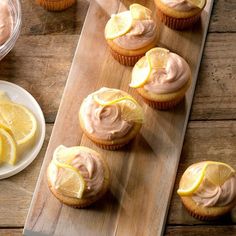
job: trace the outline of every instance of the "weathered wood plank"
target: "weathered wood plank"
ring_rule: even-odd
[[[229,236],[236,235],[236,226],[234,225],[224,225],[220,226],[213,225],[209,226],[174,226],[176,227],[171,226],[167,227],[165,234],[167,236],[211,236],[218,236],[222,235]]]
[[[10,178],[0,181],[0,227],[23,227],[25,222],[26,215],[31,201],[35,186],[41,166],[45,153],[48,142],[52,129],[52,125],[47,125],[46,138],[43,147],[38,156],[31,165],[18,174]]]
[[[187,167],[193,163],[205,160],[221,161],[229,164],[236,169],[236,145],[235,147],[236,139],[236,121],[219,121],[211,122],[191,122],[188,127],[183,148],[174,190],[170,207],[168,221],[169,224],[210,224],[212,223],[199,221],[190,216],[184,208],[176,192],[177,190],[179,181],[181,176]],[[217,220],[217,224],[230,223],[236,223],[236,207],[230,215],[226,216],[218,221]]]

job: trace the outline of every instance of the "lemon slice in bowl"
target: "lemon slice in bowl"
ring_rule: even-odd
[[[10,102],[0,102],[0,123],[4,125],[10,129],[15,138],[16,142],[19,147],[20,148],[26,145],[33,143],[36,134],[37,128],[37,122],[35,117],[32,113],[32,112],[22,105]]]
[[[107,23],[105,29],[105,35],[106,39],[114,39],[121,36],[125,34],[131,29],[132,25],[132,21],[133,21],[130,11],[125,11],[111,16],[110,20]]]
[[[146,53],[146,56],[150,64],[150,67],[155,69],[164,68],[166,67],[167,61],[169,57],[169,50],[164,48],[157,47],[150,50]]]
[[[149,9],[139,4],[135,3],[131,5],[130,6],[129,8],[133,19],[142,20],[146,20],[151,19],[151,17],[152,11]]]
[[[235,174],[235,170],[233,168],[226,164],[221,162],[208,162],[206,167],[205,174],[205,178],[211,182],[213,184],[217,186],[220,186],[224,184],[226,180],[233,176]]]
[[[12,136],[5,130],[1,128],[0,129],[1,148],[2,150],[0,155],[1,159],[0,162],[5,162],[9,164],[14,165],[15,164],[17,159],[16,152],[16,144]]]
[[[186,1],[193,5],[201,9],[205,6],[206,0],[188,0]]]
[[[197,190],[197,189],[200,185],[203,179],[205,174],[205,170],[207,166],[207,162],[203,165],[200,163],[188,168],[184,173],[181,180],[179,188],[177,191],[177,193],[181,196],[186,196],[190,195]]]
[[[61,173],[58,177],[55,183],[55,189],[59,192],[66,195],[67,196],[78,198],[82,198],[86,185],[83,177],[79,171],[75,168],[74,167],[69,165],[57,162],[55,163],[60,169]]]
[[[150,75],[151,71],[151,67],[149,61],[148,61],[146,56],[144,56],[136,63],[132,71],[132,77],[131,82],[129,86],[133,88],[137,88],[143,86],[148,79]]]

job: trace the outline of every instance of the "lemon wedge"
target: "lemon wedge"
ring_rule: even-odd
[[[201,164],[197,164],[192,167],[190,166],[184,173],[182,177],[183,181],[182,180],[178,190],[177,189],[177,193],[181,196],[187,196],[195,192],[200,185],[204,177],[206,166],[207,168],[207,164],[206,162],[203,166],[201,162]]]
[[[206,167],[205,174],[205,178],[211,182],[213,184],[217,186],[220,186],[224,184],[226,180],[233,176],[235,174],[235,170],[233,168],[226,164],[221,162],[208,162]]]
[[[125,34],[131,29],[132,25],[132,21],[133,21],[130,11],[125,11],[111,16],[110,20],[107,23],[105,29],[105,35],[106,39],[114,39],[121,36]]]
[[[57,189],[57,191],[63,194],[67,195],[71,197],[78,198],[82,198],[85,188],[86,185],[82,175],[81,174],[77,169],[72,166],[58,162],[54,163],[60,168],[61,168],[61,173],[58,177],[55,184],[55,189]]]
[[[14,140],[10,134],[6,131],[4,129],[0,128],[0,132],[1,146],[1,156],[0,154],[1,159],[0,161],[2,161],[12,165],[14,165],[16,161],[16,144]]]
[[[0,102],[0,123],[2,128],[3,126],[6,130],[10,129],[14,137],[19,148],[33,143],[36,134],[37,128],[37,122],[35,117],[27,108],[22,105],[17,104],[12,102]]]
[[[151,67],[149,61],[148,61],[146,56],[144,56],[136,63],[132,71],[132,77],[131,82],[129,86],[133,88],[137,88],[143,86],[148,79],[150,75],[151,71]]]
[[[188,0],[186,1],[193,5],[201,9],[205,6],[206,0]]]
[[[131,14],[132,18],[136,20],[136,19],[139,20],[146,20],[151,19],[151,17],[152,11],[149,9],[139,4],[135,3],[129,6],[131,7],[129,7]]]
[[[164,48],[157,47],[150,50],[146,53],[146,56],[150,64],[150,67],[155,69],[164,68],[166,67],[166,64],[169,57],[169,50]]]

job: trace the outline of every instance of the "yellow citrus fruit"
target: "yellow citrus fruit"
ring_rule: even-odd
[[[63,163],[57,162],[54,163],[60,168],[61,173],[58,177],[55,184],[55,189],[56,187],[57,191],[63,194],[68,195],[72,197],[78,198],[82,198],[85,188],[85,182],[83,177],[79,171],[75,168],[74,167]]]
[[[150,50],[146,53],[146,56],[149,62],[151,68],[157,69],[161,68],[165,68],[166,66],[167,61],[169,57],[169,50],[168,50],[164,48],[157,47]]]
[[[235,170],[233,168],[226,164],[221,162],[208,162],[205,171],[205,178],[208,180],[213,184],[217,186],[220,186],[224,184],[226,180],[233,176],[235,174]]]
[[[139,4],[135,3],[131,5],[130,6],[129,8],[133,19],[142,20],[146,20],[151,19],[151,17],[152,11],[149,9]]]
[[[125,11],[111,16],[110,20],[107,23],[105,29],[105,35],[106,39],[114,39],[121,36],[125,34],[131,29],[132,25],[132,17],[130,11]]]
[[[189,3],[201,9],[205,6],[206,0],[187,0]]]
[[[3,162],[5,162],[9,164],[14,165],[16,162],[16,144],[12,136],[5,130],[1,128],[0,127],[0,131],[1,147],[1,156],[0,154],[1,159],[0,161]]]
[[[0,164],[3,160],[3,147],[2,149],[3,144],[3,140],[1,136],[0,137]]]
[[[177,192],[180,196],[187,196],[191,194],[195,191],[197,190],[197,189],[200,185],[204,177],[205,170],[207,165],[207,163],[203,164],[202,163],[198,163],[194,165],[189,167],[184,173],[181,180],[181,183]]]
[[[5,130],[10,129],[15,138],[16,142],[19,147],[33,142],[36,134],[37,128],[37,122],[35,117],[32,113],[32,112],[22,105],[10,102],[0,102],[0,123],[3,128],[5,125]]]
[[[151,71],[151,69],[149,61],[148,61],[146,56],[144,56],[136,63],[132,71],[132,77],[131,82],[129,86],[135,88],[137,88],[143,86],[148,79],[150,75]]]

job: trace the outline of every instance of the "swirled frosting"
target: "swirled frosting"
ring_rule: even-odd
[[[83,194],[83,198],[86,198],[91,197],[97,194],[101,189],[103,185],[104,177],[104,169],[100,159],[99,158],[96,154],[91,152],[78,150],[71,162],[70,165],[78,169],[81,174],[83,177],[86,184],[86,188]],[[63,176],[64,169],[60,167],[57,167],[55,163],[52,161],[49,166],[49,175],[50,181],[55,188],[57,181],[57,180]],[[67,195],[68,197],[72,197],[73,196]],[[62,194],[64,194],[65,195],[64,191]]]
[[[9,7],[6,1],[5,0],[1,0],[0,3],[0,45],[4,44],[7,41],[11,34],[13,26],[13,22],[12,15],[11,15]]]
[[[206,179],[204,177],[204,179],[201,184],[197,190],[193,195],[192,198],[197,204],[202,205],[205,207],[224,206],[228,205],[230,203],[235,199],[236,195],[236,177],[234,176],[225,181],[227,182],[225,182],[222,186],[217,186],[211,183]]]
[[[146,46],[154,40],[156,36],[156,23],[152,20],[147,19],[149,20],[134,20],[131,28],[129,32],[124,35],[114,39],[113,42],[119,46],[120,47],[129,50],[134,50],[139,49]]]
[[[112,140],[120,138],[125,136],[133,127],[134,123],[130,121],[125,121],[122,117],[122,112],[119,104],[115,104],[106,106],[102,106],[97,103],[94,99],[91,93],[83,102],[80,112],[80,116],[83,121],[86,131],[90,134],[97,138],[104,140]],[[105,88],[101,88],[98,92],[102,92]]]
[[[169,52],[169,57],[167,61],[166,68],[156,69],[152,69],[151,73],[148,80],[144,86],[144,89],[151,92],[158,94],[162,94],[174,92],[183,87],[190,78],[191,76],[191,72],[189,67],[187,63],[183,58],[176,54]]]
[[[195,6],[186,0],[161,0],[161,2],[162,2],[169,7],[174,9],[178,11],[189,11],[196,8],[196,6]]]

